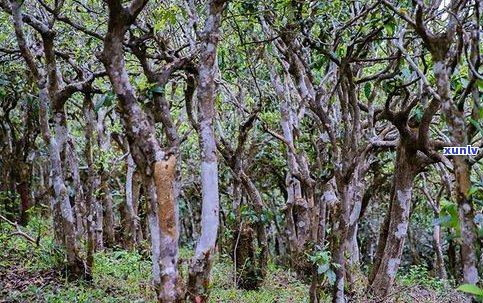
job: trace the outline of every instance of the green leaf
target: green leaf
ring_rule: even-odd
[[[481,190],[482,190],[478,185],[474,185],[469,189],[468,194],[470,196],[471,196]]]
[[[153,89],[152,87],[150,91],[154,93],[163,94],[165,91],[166,90],[162,87],[158,85],[154,86]]]
[[[114,251],[112,255],[114,259],[120,259],[124,257],[128,254],[126,251]]]
[[[364,94],[367,99],[371,98],[370,97],[372,88],[371,83],[367,82],[366,82],[364,86]]]
[[[388,23],[384,24],[384,27],[389,36],[395,35],[394,34],[396,27],[396,26],[393,20],[389,21]]]
[[[482,289],[475,285],[469,284],[463,284],[456,289],[458,290],[467,293],[475,295],[481,297],[483,297],[483,289]]]
[[[478,121],[475,120],[471,118],[469,120],[472,125],[476,128],[477,128],[479,132],[483,135],[483,128]]]
[[[328,271],[330,266],[328,265],[330,264],[321,264],[323,265],[319,265],[317,269],[317,271],[319,275],[324,273]]]
[[[109,107],[112,105],[115,98],[115,96],[114,92],[111,91],[101,96],[95,106],[94,109],[95,112],[98,112],[100,108],[105,107]]]
[[[478,79],[477,78],[476,83],[478,87],[478,88],[483,90],[483,81],[482,79]]]
[[[334,271],[330,270],[329,269],[326,273],[326,275],[328,279],[328,281],[331,286],[334,285],[336,279],[336,275]]]

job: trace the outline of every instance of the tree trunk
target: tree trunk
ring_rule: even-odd
[[[55,140],[51,138],[49,151],[52,162],[52,183],[54,190],[54,200],[57,206],[60,210],[61,220],[58,221],[54,218],[57,222],[62,222],[62,228],[64,244],[66,249],[69,271],[75,278],[83,277],[86,273],[85,265],[79,255],[79,248],[77,244],[77,238],[74,214],[69,197],[63,176],[61,153],[62,154],[61,148],[66,144],[68,132],[66,124],[65,112],[57,112],[54,117],[55,125]]]
[[[323,193],[324,192],[323,196],[319,198],[320,203],[319,207],[318,226],[317,239],[316,243],[321,247],[325,246],[326,220],[327,204],[332,203],[332,199],[335,197],[332,192],[330,194],[331,189],[330,185],[327,183],[322,186]],[[318,272],[317,264],[314,264],[312,270],[312,278],[311,285],[309,291],[309,297],[310,303],[320,303],[320,278]]]
[[[115,244],[115,234],[114,230],[115,224],[113,202],[109,184],[110,176],[107,168],[110,163],[102,161],[100,164],[100,168],[98,173],[100,177],[100,196],[102,211],[103,212],[102,221],[99,218],[99,225],[102,222],[102,228],[104,239],[104,244],[108,247],[113,247]],[[105,119],[107,112],[107,108],[101,108],[98,113],[97,129],[98,139],[98,143],[101,153],[108,154],[110,149],[110,134],[105,125]]]
[[[411,147],[405,146],[404,142],[400,142],[397,151],[396,165],[391,194],[390,209],[386,216],[379,240],[375,264],[373,271],[375,272],[374,277],[370,282],[370,288],[376,297],[383,297],[388,294],[394,282],[398,268],[400,264],[404,243],[408,230],[412,190],[414,179],[417,173],[414,162],[416,157],[415,152]]]
[[[332,302],[337,303],[342,303],[346,302],[344,291],[345,278],[346,274],[345,267],[346,267],[345,254],[347,247],[348,231],[349,233],[348,225],[349,227],[350,198],[347,191],[342,191],[339,189],[340,202],[335,205],[333,228],[334,232],[332,239],[332,261],[339,265],[335,270],[336,277],[333,292]]]
[[[14,157],[18,157],[18,160],[13,163],[15,163],[13,169],[12,175],[16,178],[16,190],[19,196],[20,200],[20,217],[19,221],[20,225],[25,226],[29,223],[29,211],[32,206],[30,195],[31,191],[31,180],[33,172],[32,169],[32,163],[27,159],[29,151],[28,148],[28,144],[21,144],[28,150],[17,151],[16,154],[12,155]],[[24,140],[28,140],[27,139],[28,134],[24,134]],[[3,179],[7,180],[8,178]]]
[[[258,278],[259,282],[262,282],[265,276],[267,271],[268,259],[268,239],[265,224],[261,219],[264,206],[261,195],[257,188],[244,172],[242,172],[242,181],[249,198],[258,217],[258,221],[255,223],[255,227],[257,235],[259,254],[257,258],[257,266],[260,272],[258,273],[259,277]]]
[[[30,182],[25,181],[21,181],[17,186],[17,191],[20,197],[21,204],[20,213],[20,218],[19,222],[22,226],[26,226],[28,224],[29,218],[29,214],[28,212],[31,207],[30,199],[29,195],[30,191]]]
[[[51,182],[53,190],[52,205],[54,225],[60,239],[67,252],[68,271],[72,278],[78,278],[88,274],[83,262],[79,255],[79,249],[77,245],[76,231],[73,212],[67,192],[67,189],[64,182],[61,155],[61,149],[67,139],[67,130],[65,116],[63,112],[59,112],[55,113],[55,139],[51,134],[50,128],[48,124],[48,99],[46,90],[41,89],[40,94],[40,109],[39,114],[43,137],[45,142],[49,147],[49,155],[52,167]]]
[[[82,183],[80,176],[79,169],[79,160],[73,144],[73,139],[69,136],[65,145],[66,149],[65,153],[67,170],[69,173],[66,174],[66,179],[71,182],[68,182],[69,190],[70,194],[74,194],[71,198],[74,202],[73,210],[74,212],[76,228],[76,233],[78,241],[81,242],[84,238],[86,210],[85,201]]]
[[[352,292],[352,287],[355,280],[354,276],[358,269],[359,263],[359,249],[357,239],[358,223],[362,208],[362,189],[361,180],[368,168],[368,162],[361,160],[351,173],[350,178],[347,180],[346,174],[338,171],[335,172],[336,190],[340,202],[335,204],[333,229],[334,227],[332,254],[334,262],[340,265],[335,271],[336,275],[335,286],[333,292],[333,302],[347,302],[343,291],[347,288]],[[346,280],[349,286],[345,287]],[[348,257],[346,259],[346,253],[348,253]]]
[[[253,230],[248,222],[243,222],[237,232],[236,242],[234,252],[234,259],[236,271],[236,285],[242,289],[249,290],[257,290],[260,285],[260,274],[257,269],[255,252],[256,250],[253,241]]]
[[[155,130],[139,104],[127,72],[124,59],[124,37],[129,27],[134,21],[146,2],[142,2],[140,7],[136,6],[140,3],[132,2],[134,6],[126,10],[119,1],[109,1],[109,16],[108,29],[104,42],[104,47],[101,57],[114,90],[119,100],[119,108],[130,145],[130,150],[136,164],[142,172],[142,176],[149,205],[148,219],[150,228],[153,260],[153,274],[157,297],[159,302],[181,302],[180,290],[178,283],[178,239],[179,235],[176,215],[178,206],[174,198],[173,175],[176,158],[165,154],[155,136]]]
[[[140,204],[142,183],[139,171],[136,169],[133,176],[132,194],[133,210],[135,215],[136,239],[138,247],[144,239],[143,230],[141,222],[143,217],[141,214],[142,208]]]
[[[94,263],[94,254],[96,247],[96,234],[95,230],[96,212],[94,191],[95,187],[96,171],[94,167],[93,150],[92,152],[94,128],[95,130],[94,121],[94,116],[92,100],[89,95],[86,95],[84,99],[83,110],[84,118],[86,123],[85,132],[85,140],[86,140],[84,153],[87,166],[87,177],[85,189],[86,220],[87,241],[86,264],[87,271],[91,274]],[[92,279],[92,275],[88,278]]]
[[[447,275],[446,271],[443,251],[441,241],[441,226],[436,224],[433,228],[433,243],[432,241],[434,252],[435,250],[435,268],[436,276],[441,279],[447,279]]]
[[[208,300],[209,293],[210,275],[217,237],[219,222],[219,200],[218,177],[218,166],[216,154],[216,144],[213,123],[215,108],[216,95],[214,82],[217,70],[216,54],[220,31],[221,16],[226,2],[222,0],[212,0],[209,4],[209,10],[206,23],[202,33],[203,41],[200,62],[198,68],[198,78],[197,97],[200,104],[199,111],[200,117],[198,133],[201,149],[202,212],[201,225],[201,235],[196,247],[195,255],[190,265],[189,271],[188,292],[187,296],[189,300],[204,302]]]
[[[158,297],[160,302],[178,302],[180,292],[178,280],[178,242],[179,234],[177,226],[175,210],[174,182],[176,166],[176,159],[173,155],[166,160],[157,161],[154,166],[154,179],[145,175],[145,184],[147,184],[147,195],[150,206],[148,217],[153,248],[153,263],[155,284]]]
[[[477,284],[479,280],[477,266],[476,244],[477,236],[476,227],[474,221],[474,213],[472,197],[468,194],[471,187],[470,172],[470,167],[467,156],[454,156],[453,158],[455,181],[456,201],[458,205],[458,214],[462,240],[461,245],[461,256],[463,268],[463,282],[471,284]],[[466,119],[464,111],[464,106],[460,107],[453,104],[454,101],[451,95],[450,67],[446,65],[444,60],[434,59],[433,68],[437,84],[437,91],[441,98],[442,108],[451,134],[453,146],[467,146],[468,142],[466,127]]]
[[[125,188],[125,216],[122,225],[124,244],[126,249],[132,249],[137,246],[137,234],[136,230],[137,222],[136,223],[137,214],[135,210],[133,199],[134,199],[133,191],[133,187],[135,170],[135,164],[133,159],[131,155],[128,155],[127,162],[127,168]]]
[[[101,175],[100,185],[101,193],[101,197],[103,212],[103,223],[102,221],[103,228],[104,242],[106,247],[113,248],[116,242],[115,239],[115,234],[114,230],[115,226],[114,216],[113,201],[112,197],[110,193],[109,181],[110,177],[104,171]]]
[[[454,161],[454,168],[456,184],[456,200],[458,204],[458,215],[462,240],[461,245],[461,258],[463,269],[463,283],[477,284],[479,280],[477,265],[476,245],[477,237],[476,227],[474,221],[474,212],[471,198],[468,195],[471,185],[468,161],[462,156],[455,156]]]
[[[93,200],[93,206],[95,214],[94,228],[96,245],[95,246],[95,250],[98,251],[103,250],[105,246],[104,243],[104,229],[103,225],[104,219],[104,213],[102,204],[102,200],[100,182],[100,177],[96,171],[96,175],[94,180],[95,188],[95,192]]]
[[[41,73],[27,45],[23,30],[23,16],[20,10],[20,4],[15,1],[11,1],[12,16],[18,45],[22,56],[36,80],[38,88],[39,106],[39,119],[42,138],[47,147],[51,164],[51,183],[52,189],[51,206],[53,213],[54,228],[56,239],[60,239],[66,250],[68,272],[72,278],[84,277],[87,273],[84,263],[80,257],[76,237],[76,231],[73,211],[69,199],[65,182],[63,168],[65,164],[65,148],[68,138],[68,132],[65,109],[65,99],[56,97],[60,90],[59,85],[58,72],[54,47],[55,32],[44,28],[39,31],[41,35],[45,61],[47,68],[47,73]],[[54,114],[55,135],[53,135],[49,124],[49,109]]]
[[[460,273],[458,272],[456,247],[455,242],[453,237],[456,233],[451,229],[449,229],[449,234],[451,237],[448,241],[448,248],[447,252],[448,258],[448,266],[449,272],[453,279],[458,280],[460,277]]]
[[[360,260],[360,252],[359,245],[357,241],[358,228],[358,224],[356,223],[353,227],[349,229],[348,240],[348,249],[349,253],[348,264],[351,267],[355,266],[359,266]]]
[[[411,265],[419,265],[422,263],[421,262],[413,234],[413,232],[410,226],[408,226],[407,234],[408,240],[412,261]]]
[[[219,201],[218,178],[218,168],[216,156],[216,149],[212,124],[212,117],[205,120],[202,118],[201,124],[200,137],[202,148],[201,178],[202,182],[202,207],[201,230],[201,235],[196,247],[195,255],[190,265],[188,287],[188,297],[192,300],[200,300],[203,302],[207,301],[209,292],[210,275],[213,257],[215,250],[219,221]],[[214,108],[204,108],[205,113],[213,112]]]

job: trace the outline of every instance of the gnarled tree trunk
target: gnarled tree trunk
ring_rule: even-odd
[[[134,183],[135,165],[134,161],[131,155],[128,155],[127,160],[127,167],[125,189],[125,212],[124,219],[121,223],[123,227],[123,234],[124,244],[127,249],[132,249],[136,247],[138,242],[137,236],[137,220],[137,206],[135,210],[135,204],[134,200],[135,196],[133,190]]]
[[[113,247],[115,244],[115,234],[114,229],[115,225],[113,203],[112,195],[111,195],[109,182],[110,176],[107,167],[109,167],[109,163],[101,162],[99,168],[98,175],[100,176],[99,185],[100,192],[99,193],[100,207],[99,211],[103,213],[98,220],[98,229],[102,228],[102,231],[99,236],[103,236],[103,242],[106,247]],[[105,120],[107,113],[107,108],[101,108],[98,112],[98,116],[96,128],[98,136],[98,144],[100,152],[103,154],[109,153],[110,145],[110,133],[106,127]]]
[[[370,287],[373,293],[379,297],[383,297],[389,293],[390,289],[394,282],[398,268],[401,262],[401,257],[405,239],[407,235],[411,203],[412,190],[414,179],[417,174],[417,168],[415,150],[403,142],[400,142],[397,151],[397,155],[396,164],[391,193],[390,206],[381,230],[373,271],[370,276]]]
[[[467,156],[453,156],[453,160],[455,180],[455,196],[458,207],[458,215],[462,239],[461,246],[461,256],[463,268],[463,282],[471,284],[476,284],[479,280],[478,274],[476,249],[477,233],[474,221],[474,212],[472,199],[469,193],[471,187],[470,172],[470,167]],[[437,79],[438,92],[442,100],[442,106],[451,134],[454,146],[466,146],[468,142],[465,119],[464,108],[460,108],[451,103],[452,101],[450,83],[449,67],[437,60],[434,64],[434,72]]]
[[[94,194],[94,190],[96,185],[96,172],[94,166],[93,152],[92,147],[94,142],[93,137],[95,127],[94,124],[94,114],[92,101],[90,95],[86,94],[84,98],[83,110],[84,118],[86,122],[85,133],[85,141],[86,139],[84,154],[87,166],[87,174],[85,190],[86,221],[87,243],[87,249],[86,266],[89,272],[91,271],[94,264],[94,253],[96,249],[96,234],[95,230],[96,214],[96,209],[95,204],[96,198]]]
[[[178,244],[177,205],[174,199],[173,174],[176,158],[165,154],[155,137],[154,128],[139,104],[125,67],[123,44],[126,32],[143,8],[147,1],[133,1],[127,9],[119,1],[108,1],[109,13],[108,31],[104,40],[104,47],[101,58],[118,99],[121,117],[125,126],[132,156],[136,164],[142,172],[143,181],[149,206],[148,218],[151,236],[154,284],[159,302],[181,302],[180,290],[178,280]]]
[[[209,10],[203,33],[203,43],[200,61],[198,69],[199,76],[198,78],[197,97],[200,104],[199,109],[200,118],[199,122],[198,133],[201,149],[202,204],[201,235],[196,246],[195,254],[190,265],[187,297],[191,300],[206,302],[209,295],[210,274],[217,237],[219,222],[218,166],[216,152],[216,144],[213,123],[215,108],[216,95],[214,82],[217,70],[216,52],[220,31],[221,16],[226,2],[222,0],[211,0],[209,4]]]
[[[80,256],[76,235],[76,229],[73,210],[71,206],[64,177],[65,154],[68,137],[68,130],[64,105],[70,95],[61,89],[54,49],[55,32],[45,26],[37,26],[36,29],[41,35],[45,58],[46,71],[40,69],[28,47],[23,28],[23,15],[20,9],[20,3],[11,0],[11,11],[18,45],[21,53],[36,81],[40,103],[39,108],[39,120],[42,137],[48,149],[51,166],[51,182],[52,190],[51,205],[53,216],[56,239],[60,240],[66,250],[68,272],[72,278],[85,277],[87,273],[84,263]],[[55,129],[55,133],[53,136],[49,123],[49,110],[52,110]]]

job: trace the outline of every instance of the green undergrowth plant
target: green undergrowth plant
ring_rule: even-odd
[[[148,298],[152,297],[154,291],[151,282],[151,272],[152,270],[151,261],[143,258],[139,253],[132,251],[118,250],[120,251],[101,251],[95,255],[95,262],[93,270],[94,282],[96,288],[104,290],[107,293],[111,292],[123,295],[133,294],[139,297]]]
[[[14,233],[13,227],[5,224],[1,225],[0,241],[1,243],[0,250],[4,257],[2,260],[11,260],[25,270],[31,272],[41,271],[53,269],[61,269],[63,261],[66,257],[64,252],[59,245],[56,244],[55,240],[50,234],[48,221],[40,219],[33,215],[29,223],[26,227],[21,227],[22,232],[35,239],[38,244],[30,242],[26,238]]]
[[[401,275],[399,280],[403,287],[404,286],[409,287],[417,285],[434,291],[440,295],[444,295],[453,289],[453,282],[450,280],[445,280],[441,279],[431,276],[426,266],[421,265],[411,265],[407,273]]]
[[[308,302],[308,285],[303,284],[296,276],[296,274],[290,270],[278,266],[269,262],[267,274],[259,290],[255,291],[250,291],[238,289],[234,286],[234,270],[232,260],[228,257],[219,257],[215,262],[212,275],[212,289],[209,302],[251,303],[272,302]]]
[[[125,302],[152,303],[156,302],[152,279],[152,264],[149,255],[141,251],[129,251],[118,249],[108,249],[96,253],[93,271],[93,282],[71,282],[62,274],[65,255],[52,236],[52,230],[46,221],[37,219],[33,216],[30,224],[22,230],[35,238],[39,238],[39,247],[20,236],[12,236],[13,228],[5,224],[0,224],[0,298],[4,298],[9,302],[50,302],[110,303]],[[231,258],[226,255],[215,255],[212,273],[210,302],[246,303],[277,302],[308,302],[309,285],[304,282],[292,271],[269,261],[267,274],[259,290],[249,291],[238,289],[234,282],[234,267]],[[451,281],[445,281],[432,277],[427,268],[423,266],[411,266],[407,272],[399,276],[396,289],[403,289],[425,291],[441,298],[458,294]],[[327,250],[318,249],[309,259],[317,265],[324,285],[329,287],[331,272],[335,267]],[[187,282],[188,266],[193,254],[193,249],[182,247],[179,252],[180,266],[180,279]],[[360,273],[354,277],[356,285],[352,285],[354,302],[367,302],[367,296],[362,290],[359,294],[358,289],[363,289],[367,282]],[[462,286],[457,290],[471,294],[479,298],[481,290]],[[321,295],[321,302],[331,302],[330,294],[324,290]],[[8,284],[8,290],[1,292]]]
[[[475,285],[469,284],[463,284],[458,287],[457,290],[467,294],[473,295],[475,300],[478,302],[483,302],[483,289]]]
[[[315,249],[313,254],[307,254],[307,256],[312,263],[317,266],[317,273],[322,276],[324,281],[327,281],[330,286],[334,284],[336,277],[335,270],[341,266],[336,263],[332,262],[331,252],[327,248],[323,248],[316,244]]]
[[[35,238],[39,237],[39,247],[20,236],[10,236],[13,229],[5,224],[0,224],[0,286],[12,282],[4,277],[14,280],[19,283],[14,287],[10,288],[7,293],[1,293],[0,297],[5,296],[8,301],[23,303],[29,302],[46,302],[53,303],[60,302],[99,303],[136,302],[150,303],[155,302],[155,293],[152,283],[152,264],[150,258],[142,252],[121,250],[105,250],[96,253],[94,258],[93,281],[89,282],[70,281],[62,274],[65,255],[62,249],[56,243],[48,223],[44,220],[32,216],[31,223],[22,230]],[[294,273],[269,262],[269,270],[261,288],[257,291],[247,291],[238,289],[234,286],[233,271],[233,264],[229,256],[220,256],[216,255],[212,275],[211,293],[210,302],[241,302],[245,303],[256,302],[306,302],[308,298],[308,286],[299,281]],[[181,265],[180,271],[182,280],[186,281],[189,262],[194,253],[192,249],[182,247],[179,252]]]

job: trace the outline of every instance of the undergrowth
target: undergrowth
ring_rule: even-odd
[[[25,230],[35,237],[40,236],[39,247],[20,236],[12,236],[12,228],[0,222],[0,303],[61,302],[84,303],[115,303],[119,302],[146,303],[155,302],[155,294],[151,280],[151,261],[146,255],[135,251],[115,250],[107,250],[99,252],[95,255],[95,264],[93,270],[93,279],[92,283],[78,282],[69,282],[64,275],[65,254],[56,244],[50,233],[50,228],[40,221],[34,218]],[[234,284],[234,273],[233,264],[228,256],[223,255],[216,258],[213,269],[210,302],[256,303],[273,302],[308,302],[308,285],[300,281],[293,272],[270,263],[267,277],[258,291],[248,291],[237,289]],[[454,291],[454,284],[431,277],[427,269],[419,266],[409,268],[407,273],[400,276],[393,296],[389,302],[459,302],[460,293]],[[362,273],[356,280],[354,302],[368,302],[369,300],[363,286],[367,283]],[[193,254],[192,250],[181,248],[180,253],[180,273],[182,280],[187,281],[188,262]],[[321,302],[330,302],[330,295],[322,293]]]
[[[13,229],[5,224],[0,222],[0,302],[18,303],[43,302],[55,303],[59,302],[84,303],[115,303],[119,302],[140,303],[155,302],[155,294],[151,280],[151,261],[136,251],[114,250],[107,250],[96,253],[92,282],[69,282],[64,274],[65,255],[51,236],[48,227],[39,221],[33,219],[25,231],[32,236],[40,235],[39,247],[27,241],[23,237],[11,236]],[[308,287],[297,280],[294,274],[271,265],[266,281],[261,289],[257,291],[247,291],[236,289],[233,283],[233,265],[228,256],[216,257],[212,275],[212,286],[210,302],[302,302],[306,301]],[[186,281],[188,261],[194,253],[190,250],[183,247],[180,251],[181,275]]]

